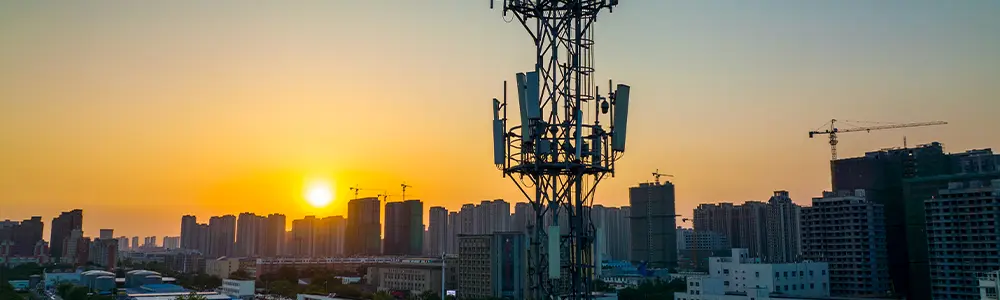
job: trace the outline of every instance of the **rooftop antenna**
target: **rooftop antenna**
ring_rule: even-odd
[[[528,70],[515,75],[519,124],[508,126],[506,84],[502,100],[492,99],[493,117],[494,163],[520,190],[535,211],[535,224],[556,224],[548,227],[535,226],[530,234],[528,265],[530,299],[590,299],[597,258],[593,248],[596,235],[589,212],[598,183],[607,176],[614,176],[616,163],[625,149],[630,87],[624,84],[615,85],[610,81],[607,96],[599,95],[594,77],[594,24],[599,12],[618,5],[618,0],[503,0],[501,8],[505,18],[516,19],[529,34],[536,55]],[[568,219],[569,233],[562,236],[558,223],[561,216]],[[602,115],[610,120],[601,123]],[[566,208],[560,217],[560,207]]]

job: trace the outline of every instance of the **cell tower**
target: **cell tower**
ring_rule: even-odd
[[[519,21],[531,36],[536,52],[536,60],[531,71],[516,74],[520,125],[508,127],[506,88],[505,81],[503,102],[493,98],[494,162],[507,178],[508,175],[534,208],[535,218],[531,233],[528,257],[530,299],[591,299],[592,280],[600,259],[593,250],[596,234],[589,215],[595,189],[601,180],[615,171],[615,162],[625,150],[626,131],[630,86],[619,83],[607,96],[601,96],[592,75],[594,71],[594,43],[592,26],[599,12],[605,9],[612,10],[618,0],[504,0],[502,9],[505,18],[509,16]],[[565,218],[569,227],[565,233],[559,229],[560,218]],[[601,123],[601,116],[610,113],[607,123]],[[560,216],[560,207],[564,208],[565,215]]]

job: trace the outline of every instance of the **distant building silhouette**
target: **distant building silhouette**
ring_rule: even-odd
[[[7,220],[0,222],[0,245],[7,244],[10,248],[9,253],[4,253],[13,257],[29,257],[34,256],[36,244],[42,242],[43,231],[44,227],[40,216],[36,216],[19,222]]]
[[[75,209],[71,211],[62,213],[57,217],[53,219],[52,224],[50,243],[50,255],[54,261],[59,261],[63,256],[72,255],[66,252],[66,245],[71,234],[75,230],[82,230],[83,212],[81,209]]]
[[[448,236],[448,223],[449,213],[447,209],[439,206],[429,208],[428,212],[429,216],[428,229],[429,241],[424,241],[429,243],[428,254],[433,255],[439,255],[447,252]]]
[[[285,237],[286,229],[286,217],[282,214],[269,214],[265,222],[264,235],[262,240],[261,253],[263,257],[275,257],[284,254]]]
[[[423,223],[423,203],[419,200],[407,200],[400,202],[392,202],[386,203],[385,226],[385,241],[383,249],[383,253],[387,255],[421,255],[423,246],[423,236],[424,232]]]
[[[236,256],[243,257],[255,257],[260,255],[262,251],[260,249],[263,244],[264,234],[264,230],[266,218],[252,213],[245,212],[238,215],[236,234],[236,240],[234,250]]]
[[[215,258],[225,256],[234,256],[234,248],[236,225],[236,217],[233,215],[225,215],[223,216],[214,216],[210,218],[208,226],[209,228],[208,258]]]
[[[381,239],[380,202],[378,198],[367,198],[353,199],[348,204],[347,228],[346,237],[346,255],[350,256],[355,255],[377,255],[381,254]]]

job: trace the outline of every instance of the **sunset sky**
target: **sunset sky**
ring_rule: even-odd
[[[504,22],[500,10],[490,10],[487,0],[391,1],[0,1],[0,220],[44,216],[47,236],[51,219],[61,211],[83,208],[85,235],[95,236],[99,228],[114,228],[117,235],[178,235],[182,214],[196,214],[202,222],[212,215],[281,212],[293,218],[345,214],[351,185],[371,189],[360,194],[371,197],[385,189],[399,201],[400,183],[411,184],[406,197],[454,210],[462,204],[497,198],[520,203],[520,193],[492,164],[489,100],[502,95],[501,82],[532,68],[534,49],[520,24]],[[627,187],[650,180],[654,169],[677,176],[677,210],[687,216],[698,203],[766,200],[773,190],[788,189],[796,203],[807,204],[829,186],[829,147],[824,138],[809,139],[806,133],[832,118],[892,122],[945,120],[950,125],[841,135],[840,156],[860,156],[864,151],[901,146],[905,135],[911,145],[940,141],[952,152],[1000,145],[1000,1],[979,0],[957,1],[665,1],[627,1],[597,22],[596,77],[632,85],[629,144],[616,177],[602,182],[596,202],[611,206],[628,205]],[[327,208],[313,208],[304,199],[307,184],[324,180],[334,187],[335,199]]]

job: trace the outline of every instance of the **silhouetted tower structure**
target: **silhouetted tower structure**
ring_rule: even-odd
[[[494,164],[517,185],[533,208],[535,223],[528,230],[531,235],[528,258],[530,299],[590,299],[595,265],[593,254],[595,231],[588,212],[598,183],[608,175],[613,175],[615,162],[624,151],[630,87],[621,83],[614,87],[614,92],[602,97],[594,80],[593,25],[599,12],[617,6],[618,0],[505,0],[502,4],[503,16],[519,21],[531,36],[537,59],[527,72],[516,74],[517,100],[520,112],[520,125],[507,126],[506,82],[503,100],[493,99]],[[603,114],[611,114],[608,122],[602,123],[600,119]],[[558,228],[561,223],[570,229]],[[544,229],[542,224],[554,224]]]

